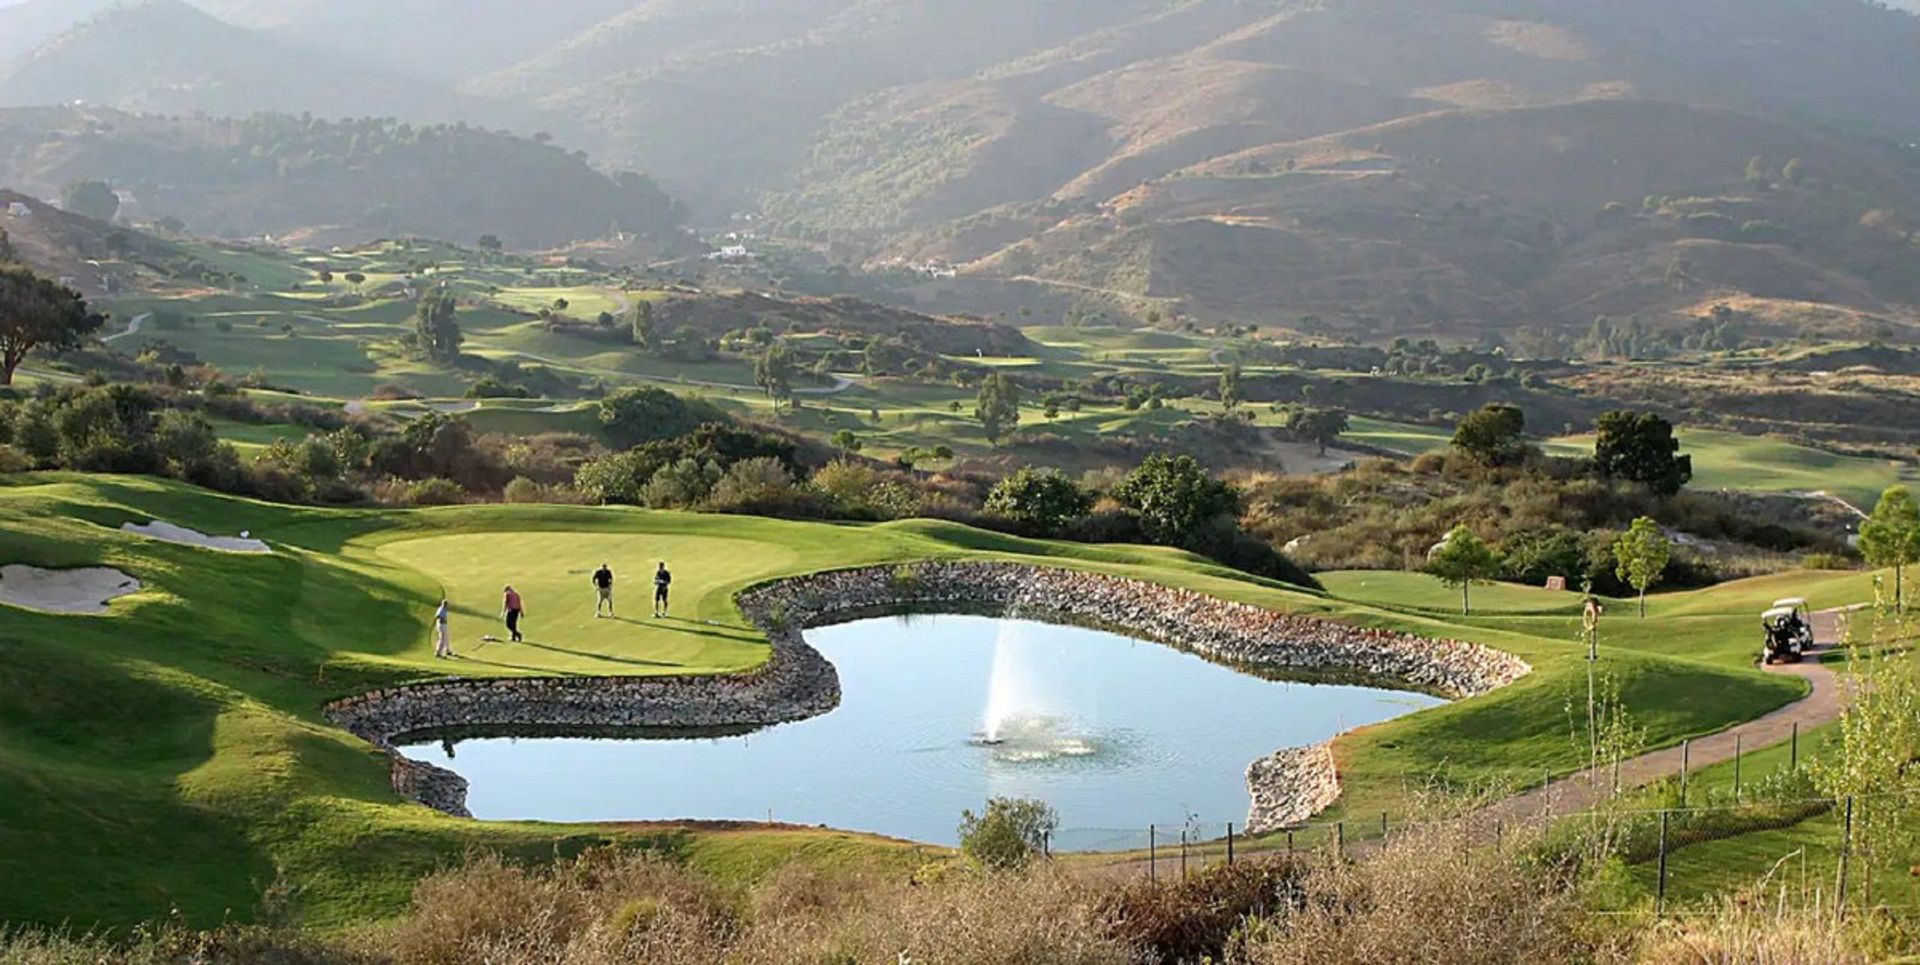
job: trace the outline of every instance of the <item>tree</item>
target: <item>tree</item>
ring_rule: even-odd
[[[496,234],[488,233],[480,236],[477,243],[478,249],[490,256],[498,256],[503,250],[504,246],[502,241]]]
[[[1429,557],[1427,571],[1451,587],[1457,587],[1462,591],[1463,614],[1471,615],[1470,590],[1473,584],[1490,582],[1501,572],[1501,560],[1498,554],[1464,525],[1458,525],[1450,532],[1443,543],[1436,547]]]
[[[1904,609],[1904,566],[1920,563],[1920,508],[1908,487],[1895,485],[1886,490],[1880,498],[1871,518],[1860,528],[1859,549],[1868,562],[1875,567],[1892,567],[1895,571],[1895,604],[1897,609]]]
[[[1020,421],[1020,395],[1017,383],[1003,373],[991,374],[983,381],[976,397],[975,416],[980,423],[990,443],[996,446]]]
[[[1172,456],[1155,454],[1148,457],[1114,489],[1112,495],[1116,500],[1138,512],[1149,530],[1158,538],[1181,544],[1192,542],[1217,518],[1234,515],[1239,506],[1239,492],[1234,487],[1213,478],[1205,467],[1188,455]]]
[[[4,227],[0,227],[0,265],[12,264],[18,261],[18,256],[8,232]]]
[[[417,343],[432,359],[448,363],[457,359],[464,335],[456,319],[457,303],[452,293],[443,287],[426,295],[420,302],[416,311],[415,336]]]
[[[68,184],[63,192],[62,207],[67,211],[100,221],[111,222],[117,214],[120,206],[120,200],[117,194],[107,182],[99,180],[83,180]]]
[[[631,325],[633,343],[644,350],[651,350],[655,347],[656,335],[653,306],[651,302],[642,300],[635,303]]]
[[[1021,469],[1003,479],[991,490],[985,503],[988,512],[1031,524],[1047,532],[1054,532],[1085,516],[1094,505],[1094,495],[1056,471],[1028,468]]]
[[[849,429],[841,429],[832,435],[830,442],[835,448],[848,453],[857,453],[863,448],[863,444],[858,435]]]
[[[1219,396],[1224,409],[1230,413],[1240,406],[1243,400],[1242,391],[1242,368],[1237,362],[1228,366],[1221,374],[1219,384]]]
[[[1018,870],[1028,865],[1035,856],[1042,853],[1050,836],[1059,823],[1056,813],[1045,802],[1029,799],[995,798],[989,800],[983,814],[963,811],[959,834],[963,854],[981,866],[998,871]]]
[[[1595,470],[1601,474],[1644,484],[1660,495],[1672,495],[1680,491],[1692,478],[1692,458],[1679,453],[1680,444],[1670,422],[1652,413],[1637,413],[1623,410],[1603,414],[1598,421],[1594,463]]]
[[[760,387],[773,402],[776,412],[785,404],[790,403],[794,395],[792,383],[794,372],[794,365],[791,354],[784,343],[775,343],[768,346],[755,363],[754,376],[756,385]]]
[[[1782,171],[1782,178],[1787,184],[1797,186],[1803,183],[1805,166],[1803,160],[1797,156],[1788,160]]]
[[[619,447],[626,448],[648,441],[678,437],[693,431],[700,421],[684,400],[662,388],[650,387],[624,387],[603,398],[598,405],[598,418],[610,439]]]
[[[1320,456],[1325,457],[1328,447],[1350,428],[1349,415],[1342,409],[1305,406],[1288,409],[1286,428],[1297,439],[1308,440],[1317,443]]]
[[[1639,614],[1642,619],[1646,614],[1646,596],[1648,589],[1659,581],[1668,567],[1672,553],[1672,543],[1652,518],[1642,517],[1635,520],[1630,527],[1613,545],[1617,577],[1636,590],[1639,596]]]
[[[1756,155],[1748,162],[1745,173],[1745,180],[1751,185],[1763,189],[1769,186],[1771,181],[1771,175],[1770,168],[1764,157]]]
[[[10,386],[17,368],[28,354],[38,349],[65,351],[79,348],[85,339],[105,323],[105,316],[90,311],[80,294],[19,265],[0,265],[0,386]]]
[[[1484,464],[1495,465],[1512,458],[1520,449],[1525,426],[1524,412],[1517,407],[1503,404],[1490,404],[1465,417],[1458,425],[1452,444]]]
[[[363,273],[356,271],[349,271],[342,276],[348,284],[357,288],[364,283],[367,279]]]

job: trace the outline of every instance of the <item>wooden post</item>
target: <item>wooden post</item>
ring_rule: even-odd
[[[1287,852],[1291,857],[1295,852],[1295,833],[1291,828],[1287,832]]]
[[[1670,812],[1663,810],[1661,816],[1658,850],[1658,871],[1656,909],[1656,916],[1663,915],[1667,886],[1667,865],[1669,822]]]
[[[1387,836],[1389,828],[1388,812],[1383,811],[1381,815],[1381,831],[1383,839]]]
[[[1690,739],[1683,739],[1682,748],[1682,768],[1680,776],[1681,803],[1684,807],[1688,802],[1687,792],[1690,774]]]
[[[1847,899],[1854,803],[1854,798],[1850,796],[1846,799],[1843,826],[1843,838],[1840,853],[1837,893],[1836,913],[1841,917],[1845,916]]]
[[[1188,831],[1183,828],[1180,838],[1180,875],[1183,880],[1188,877]]]
[[[1234,833],[1234,824],[1228,821],[1227,828],[1227,835],[1226,839],[1227,847],[1227,862],[1230,866],[1234,864],[1235,860]]]
[[[1797,772],[1799,735],[1799,724],[1796,720],[1792,725],[1791,735],[1790,768],[1791,771]]]
[[[1735,799],[1737,805],[1740,801],[1742,794],[1742,735],[1736,732],[1736,752],[1734,762]]]
[[[1149,873],[1150,881],[1157,881],[1157,841],[1156,826],[1149,824]]]
[[[1344,821],[1336,824],[1336,834],[1337,856],[1341,858],[1345,857]]]

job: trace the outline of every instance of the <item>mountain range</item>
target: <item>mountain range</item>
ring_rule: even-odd
[[[962,277],[1037,286],[1126,312],[1241,320],[1317,317],[1343,327],[1583,325],[1597,315],[1686,316],[1719,299],[1751,299],[1755,313],[1793,314],[1793,303],[1829,305],[1869,329],[1912,318],[1920,210],[1920,16],[1866,0],[976,0],[561,0],[536,6],[504,0],[33,0],[1,10],[0,106],[74,102],[146,113],[234,115],[263,110],[444,120],[548,134],[605,167],[644,170],[704,219],[757,210],[774,233],[876,266],[933,261],[955,265]]]

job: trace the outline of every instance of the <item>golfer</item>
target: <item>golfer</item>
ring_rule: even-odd
[[[608,564],[604,563],[592,576],[592,581],[597,591],[596,618],[601,618],[603,606],[606,616],[614,615],[614,599],[613,595],[614,575]]]
[[[504,590],[503,610],[505,623],[510,635],[510,642],[521,642],[523,638],[519,629],[519,624],[524,612],[522,597],[509,584]]]
[[[436,644],[435,655],[437,659],[445,659],[450,658],[454,655],[451,648],[449,622],[450,612],[449,602],[443,597],[434,615]]]
[[[655,591],[654,598],[654,617],[666,617],[668,609],[669,593],[672,576],[665,563],[661,561],[654,578]]]

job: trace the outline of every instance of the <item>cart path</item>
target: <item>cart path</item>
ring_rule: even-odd
[[[1686,764],[1695,770],[1734,759],[1736,751],[1753,751],[1790,740],[1797,724],[1803,731],[1838,720],[1845,702],[1837,674],[1819,658],[1842,644],[1842,609],[1810,614],[1816,643],[1801,663],[1763,666],[1767,672],[1796,676],[1807,680],[1812,689],[1805,697],[1761,717],[1691,741]],[[1550,784],[1502,800],[1475,813],[1475,822],[1511,821],[1564,815],[1592,809],[1610,796],[1613,788],[1613,765],[1605,765],[1561,778]],[[1618,782],[1622,790],[1640,787],[1681,773],[1683,749],[1679,745],[1621,761]]]
[[[1796,724],[1805,731],[1838,719],[1845,703],[1837,673],[1819,659],[1842,644],[1844,614],[1855,607],[1811,613],[1816,644],[1800,664],[1763,665],[1764,671],[1801,677],[1809,682],[1810,692],[1803,698],[1756,719],[1690,741],[1686,766],[1694,770],[1733,759],[1736,751],[1751,752],[1789,740]],[[1612,795],[1613,765],[1577,772],[1493,803],[1464,816],[1474,838],[1492,841],[1500,826],[1590,811]],[[1619,785],[1622,790],[1634,789],[1681,773],[1683,750],[1677,746],[1623,760],[1619,766]],[[1098,873],[1121,876],[1150,874],[1148,859],[1131,855],[1108,865],[1098,866]],[[1363,857],[1377,850],[1380,841],[1371,838],[1350,842],[1346,852],[1350,857]],[[1170,849],[1160,860],[1163,867],[1172,867]],[[1272,856],[1256,850],[1247,856],[1259,860]]]

